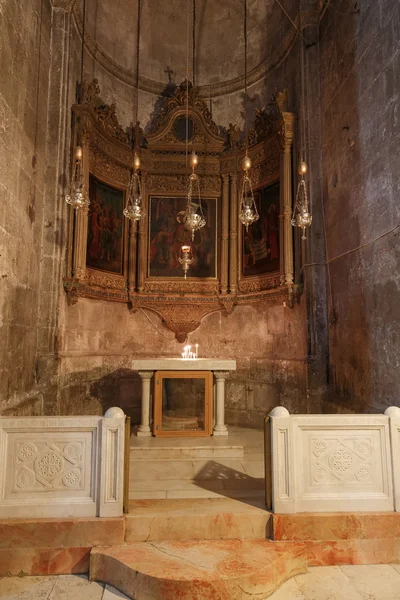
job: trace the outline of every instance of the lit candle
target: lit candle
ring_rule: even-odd
[[[190,250],[190,246],[186,245],[183,245],[181,248],[183,254],[189,254]]]
[[[195,355],[196,360],[198,357],[198,345],[196,342],[195,347],[196,348]]]

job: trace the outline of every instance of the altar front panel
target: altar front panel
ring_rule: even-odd
[[[212,423],[213,376],[210,371],[156,371],[154,381],[154,417],[153,432],[156,437],[202,437],[211,435]]]

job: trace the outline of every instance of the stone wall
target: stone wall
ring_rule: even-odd
[[[327,410],[367,411],[380,412],[387,406],[400,404],[400,381],[399,377],[400,353],[400,262],[399,239],[400,209],[399,195],[400,187],[400,102],[400,3],[384,0],[365,0],[356,3],[334,0],[326,12],[320,26],[320,72],[322,107],[323,178],[327,244],[333,302],[330,330],[330,374],[335,400],[327,406]]]
[[[36,353],[38,326],[40,315],[39,282],[42,265],[41,246],[45,223],[43,211],[46,169],[46,134],[47,130],[51,27],[52,13],[50,0],[11,0],[1,3],[0,11],[0,245],[0,413],[12,411],[18,403],[21,412],[42,412],[42,402],[40,396],[31,393],[36,383]]]
[[[125,305],[80,298],[79,303],[65,308],[61,339],[60,414],[99,414],[112,405],[119,405],[137,423],[140,419],[141,381],[137,374],[131,371],[130,365],[132,358],[160,357],[179,357],[184,346],[176,341],[173,333],[164,328],[159,318],[154,314],[142,311],[131,314]],[[232,314],[214,313],[204,318],[199,328],[189,336],[189,344],[199,343],[199,357],[237,359],[237,371],[228,377],[226,389],[226,417],[228,423],[255,426],[261,426],[264,415],[277,404],[282,404],[292,412],[308,412],[306,389],[307,365],[303,304],[292,309],[279,305],[264,304],[256,307],[236,307]]]

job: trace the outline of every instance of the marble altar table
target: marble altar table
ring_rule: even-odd
[[[214,359],[201,358],[193,359],[171,358],[155,359],[140,359],[132,361],[132,369],[137,371],[142,381],[141,423],[138,429],[137,436],[142,437],[150,437],[152,434],[150,426],[150,388],[151,380],[155,371],[161,370],[166,371],[212,371],[216,382],[216,409],[215,424],[213,430],[213,435],[218,436],[224,436],[228,435],[228,431],[224,421],[225,379],[229,371],[236,370],[236,360]]]

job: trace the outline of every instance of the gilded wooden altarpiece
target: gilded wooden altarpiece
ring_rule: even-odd
[[[85,86],[85,101],[73,107],[73,144],[82,144],[84,172],[91,202],[89,209],[69,212],[67,275],[63,284],[71,302],[86,297],[127,303],[130,310],[144,309],[157,313],[181,343],[196,329],[205,315],[220,310],[231,312],[236,305],[287,299],[290,306],[294,298],[292,226],[290,222],[292,207],[291,156],[294,122],[294,115],[286,110],[286,93],[277,93],[265,110],[259,112],[247,137],[252,166],[251,175],[261,217],[256,229],[248,237],[238,218],[242,177],[240,165],[245,153],[243,140],[236,126],[224,130],[216,125],[207,106],[184,81],[168,99],[145,138],[140,127],[123,129],[118,122],[115,105],[105,105],[101,100],[98,85],[96,80]],[[207,215],[207,230],[195,235],[194,246],[200,266],[185,279],[176,264],[179,243],[188,237],[179,218],[187,196],[189,168],[186,154],[194,149],[200,160],[196,170]],[[134,135],[141,159],[141,178],[145,217],[138,223],[128,221],[122,213],[132,162],[132,139]],[[185,141],[187,113],[189,140]]]

